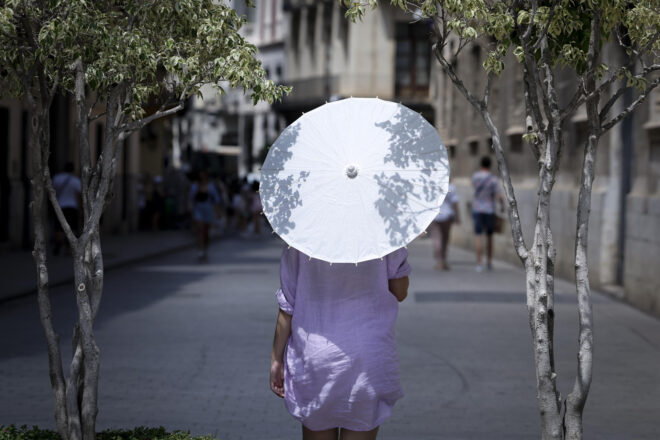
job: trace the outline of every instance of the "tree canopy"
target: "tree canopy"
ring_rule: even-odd
[[[144,114],[144,104],[165,97],[168,102],[179,101],[197,92],[203,84],[210,83],[222,90],[223,85],[251,90],[253,102],[263,99],[270,102],[282,96],[287,89],[268,80],[260,62],[255,58],[256,48],[238,33],[245,20],[223,2],[208,0],[40,0],[8,0],[0,2],[0,63],[4,85],[0,93],[23,97],[29,90],[24,78],[31,72],[47,85],[65,92],[73,92],[75,85],[75,63],[80,61],[84,69],[85,81],[89,91],[103,96],[110,90],[121,86],[126,92],[122,98],[122,113],[131,119],[138,119]]]
[[[441,31],[438,36],[447,35],[452,32],[460,39],[457,53],[466,45],[480,38],[487,38],[493,43],[483,65],[486,71],[500,74],[504,69],[506,55],[511,48],[519,62],[523,62],[524,50],[520,38],[530,38],[535,41],[532,52],[539,62],[543,56],[550,67],[565,66],[573,67],[580,75],[586,68],[590,33],[590,22],[596,10],[600,16],[601,45],[615,38],[627,51],[629,55],[639,54],[657,59],[657,52],[660,48],[660,0],[565,0],[527,1],[507,0],[503,1],[487,0],[390,0],[391,4],[422,18],[431,18]],[[375,0],[362,1],[340,0],[348,9],[345,15],[353,20],[360,19],[371,8],[376,8],[379,2]],[[627,76],[630,85],[643,88],[646,82],[644,78],[633,74],[629,65],[614,73],[619,80]],[[602,78],[609,67],[605,64],[600,64],[594,73]],[[547,51],[542,52],[542,36],[547,36]]]
[[[223,87],[241,87],[254,101],[265,100],[271,102],[291,90],[267,79],[265,71],[256,57],[256,49],[239,32],[245,20],[224,2],[209,0],[0,0],[0,97],[11,96],[25,100],[30,114],[29,155],[32,167],[32,214],[39,311],[48,344],[50,377],[55,399],[55,418],[60,437],[69,440],[93,440],[95,436],[100,353],[93,334],[93,326],[102,297],[104,274],[100,232],[100,218],[112,191],[122,139],[155,119],[171,115],[182,108],[186,99],[199,92],[202,85],[211,84],[223,92]],[[81,179],[83,224],[81,233],[72,230],[58,202],[49,169],[50,139],[50,105],[57,94],[74,97],[78,150]],[[78,318],[74,326],[71,361],[68,376],[64,376],[59,340],[53,324],[49,294],[47,254],[47,201],[48,199],[71,247]],[[104,118],[104,135],[97,146],[97,157],[93,161],[89,141],[89,125],[98,118]]]

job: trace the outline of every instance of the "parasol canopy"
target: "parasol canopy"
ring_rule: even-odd
[[[357,263],[382,257],[406,245],[423,232],[435,217],[448,189],[449,172],[447,152],[435,128],[419,114],[402,105],[376,98],[350,98],[325,104],[303,115],[283,131],[270,149],[261,170],[260,195],[264,213],[274,230],[286,243],[311,257],[334,263]]]

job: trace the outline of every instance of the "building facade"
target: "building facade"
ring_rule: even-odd
[[[285,127],[285,120],[265,101],[253,106],[249,92],[239,89],[231,89],[227,87],[222,95],[211,85],[202,88],[202,97],[191,97],[184,113],[175,119],[174,148],[175,162],[187,170],[209,169],[213,174],[240,177],[257,172],[266,155],[267,149]],[[268,78],[277,83],[284,82],[286,73],[285,40],[288,34],[282,0],[263,0],[255,2],[255,8],[247,7],[243,0],[235,0],[230,3],[246,21],[240,33],[258,49],[257,56],[265,70]]]
[[[286,84],[293,86],[293,92],[275,107],[290,124],[303,113],[331,100],[352,96],[375,96],[402,103],[418,111],[438,128],[450,155],[452,180],[461,195],[460,209],[464,220],[453,232],[453,243],[470,249],[473,245],[471,210],[472,191],[470,179],[483,155],[491,155],[490,136],[481,118],[441,71],[431,55],[429,26],[420,20],[411,24],[411,18],[397,9],[383,5],[355,24],[344,18],[345,9],[335,1],[288,0],[283,4],[287,17],[288,36],[285,41],[286,65]],[[656,90],[644,106],[601,138],[597,155],[596,174],[592,197],[589,250],[589,262],[592,286],[610,291],[642,309],[660,315],[660,275],[653,264],[660,256],[660,234],[654,233],[660,226],[660,94]],[[506,70],[494,84],[489,101],[508,159],[527,242],[531,241],[536,205],[537,172],[534,158],[523,140],[525,115],[521,68],[512,56]],[[581,107],[563,129],[565,145],[551,204],[551,225],[558,252],[557,275],[569,279],[574,277],[574,247],[577,199],[584,143],[586,139],[586,111]],[[481,91],[485,84],[485,75],[481,66],[487,51],[478,44],[464,49],[460,58],[452,61],[468,88]],[[505,233],[496,236],[496,257],[519,263],[511,242],[509,230],[505,227]],[[576,85],[572,78],[560,72],[560,93],[565,100]],[[609,47],[605,52],[605,63],[622,55]],[[622,106],[634,98],[625,96]]]
[[[422,113],[429,121],[434,122],[436,110],[434,104],[437,89],[435,81],[435,67],[431,62],[430,46],[428,35],[430,28],[428,23],[420,22],[413,23],[401,10],[385,5],[368,14],[358,23],[353,23],[344,17],[346,9],[334,0],[321,1],[287,0],[284,5],[287,15],[289,33],[286,43],[286,84],[293,86],[293,92],[275,107],[285,116],[288,125],[303,113],[325,102],[348,97],[370,97],[377,96],[383,99],[400,102]]]
[[[0,250],[6,251],[31,248],[33,239],[30,205],[31,197],[30,179],[32,175],[29,147],[29,115],[26,104],[18,100],[0,99]],[[134,232],[139,228],[140,200],[149,189],[154,176],[159,176],[166,172],[170,155],[171,131],[168,120],[162,120],[151,124],[126,139],[121,147],[111,200],[102,218],[101,228],[103,232],[116,233]],[[70,96],[57,95],[53,101],[50,124],[51,152],[49,159],[49,166],[52,176],[61,171],[67,162],[73,163],[75,172],[79,174],[79,158],[74,105]],[[89,137],[92,158],[97,158],[105,129],[103,117],[90,124]]]
[[[593,287],[607,290],[644,310],[660,316],[660,275],[647,263],[660,258],[660,242],[655,231],[660,227],[660,189],[658,185],[660,174],[660,96],[655,90],[649,100],[633,114],[603,136],[599,143],[592,197],[588,244],[590,280]],[[463,222],[453,229],[453,242],[469,249],[473,243],[471,215],[471,201],[473,194],[470,176],[477,169],[481,156],[491,155],[490,136],[481,118],[456,89],[443,72],[439,76],[441,92],[436,103],[439,114],[437,126],[450,154],[452,178],[461,196],[460,206]],[[528,145],[523,140],[525,115],[521,67],[512,56],[507,60],[506,69],[494,83],[489,106],[499,131],[510,170],[527,244],[532,241],[537,199],[537,166]],[[587,126],[586,110],[582,106],[563,128],[564,149],[560,158],[560,169],[552,195],[550,220],[557,251],[557,276],[573,279],[577,204]],[[459,74],[471,89],[481,91],[485,84],[485,75],[481,66],[487,51],[478,45],[465,49],[460,58],[452,61]],[[511,244],[511,236],[507,225],[503,234],[495,235],[495,256],[514,262],[520,262]],[[559,71],[559,98],[567,102],[576,85],[576,80]],[[604,58],[605,63],[621,56],[614,47],[605,47]],[[619,112],[634,99],[632,93],[625,96],[612,112]]]

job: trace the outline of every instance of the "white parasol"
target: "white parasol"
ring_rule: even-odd
[[[356,263],[382,257],[406,245],[423,232],[435,217],[448,189],[449,170],[446,150],[435,128],[420,115],[405,106],[376,98],[350,98],[326,104],[306,113],[284,130],[270,149],[262,168],[260,195],[264,212],[275,232],[291,246],[311,257],[334,263]]]

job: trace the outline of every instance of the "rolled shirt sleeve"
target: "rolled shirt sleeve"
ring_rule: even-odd
[[[408,255],[408,251],[404,248],[400,248],[386,256],[388,279],[395,279],[402,278],[408,276],[411,272],[411,267],[407,260]]]
[[[290,315],[293,315],[295,304],[295,299],[298,270],[298,253],[294,249],[285,247],[282,254],[280,269],[280,288],[276,293],[279,306],[282,311]]]

